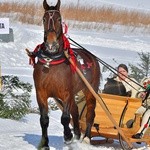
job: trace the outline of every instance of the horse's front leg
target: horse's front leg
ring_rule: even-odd
[[[67,102],[66,100],[63,104],[63,112],[61,118],[61,123],[64,127],[64,140],[66,144],[70,144],[72,142],[73,134],[72,135],[71,130],[69,126],[70,120],[70,107],[71,105],[69,101],[69,97],[67,100]]]
[[[49,123],[49,119],[48,115],[47,110],[43,109],[42,110],[40,114],[40,122],[42,130],[42,137],[40,145],[42,146],[40,147],[44,149],[41,150],[49,150],[48,141],[49,143],[47,131]]]
[[[42,131],[42,137],[40,143],[38,147],[38,150],[49,150],[48,141],[49,143],[47,130],[48,128],[49,122],[48,111],[48,107],[47,98],[41,99],[40,100],[38,96],[37,100],[38,98],[38,102],[40,111],[40,123]]]

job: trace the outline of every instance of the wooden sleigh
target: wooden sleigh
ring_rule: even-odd
[[[81,78],[89,90],[93,95],[96,99],[96,106],[95,111],[96,115],[94,121],[93,126],[91,130],[91,137],[104,137],[107,139],[111,138],[114,139],[118,139],[122,148],[125,150],[129,150],[136,147],[134,147],[134,143],[139,143],[144,142],[148,145],[150,145],[150,129],[148,129],[146,133],[142,139],[134,139],[133,140],[132,135],[136,133],[140,127],[141,119],[142,115],[135,115],[136,110],[141,106],[141,101],[140,99],[121,96],[112,95],[108,94],[101,94],[103,93],[98,94],[95,92],[89,83],[85,78],[80,70],[76,67],[76,70],[78,74]],[[86,104],[85,100],[84,95],[79,95],[77,103],[78,107],[80,116],[80,124],[81,132],[84,133],[86,129]],[[66,52],[65,54],[66,56],[72,65],[75,67],[75,66],[74,62],[70,59]],[[95,144],[95,140],[94,143],[91,139],[91,144]],[[100,141],[97,142],[101,143]]]
[[[123,132],[125,136],[129,141],[129,142],[133,144],[137,142],[144,142],[149,145],[150,143],[150,128],[147,132],[142,139],[134,139],[133,140],[132,135],[136,133],[140,127],[141,117],[141,115],[135,115],[136,110],[141,106],[141,101],[140,99],[114,95],[106,94],[101,94],[103,93],[99,94],[99,95],[104,102],[108,110],[120,128]],[[100,144],[104,143],[108,141],[109,143],[109,139],[118,139],[122,147],[122,148],[126,150],[131,149],[126,142],[120,135],[118,131],[105,112],[97,100],[95,112],[96,114],[94,121],[93,128],[92,126],[91,133],[92,139],[94,139],[94,137],[103,137],[106,139],[104,140],[91,140],[91,144]],[[86,128],[86,106],[84,97],[80,96],[79,97],[77,103],[79,109],[80,117],[80,125],[82,133],[84,133]]]

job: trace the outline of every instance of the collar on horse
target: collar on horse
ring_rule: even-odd
[[[45,67],[49,68],[50,65],[55,65],[60,64],[66,61],[66,57],[65,56],[64,51],[68,51],[68,53],[74,62],[76,63],[76,59],[75,55],[73,51],[70,47],[70,45],[69,41],[63,33],[63,38],[64,46],[63,51],[58,53],[58,54],[53,55],[49,53],[46,49],[46,46],[44,42],[41,44],[37,45],[35,49],[30,56],[29,64],[33,65],[34,68],[34,66],[36,62],[35,63],[35,58],[37,57],[39,62],[41,62]],[[71,68],[74,73],[75,69],[71,64]]]

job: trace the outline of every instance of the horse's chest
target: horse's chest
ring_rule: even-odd
[[[64,64],[65,65],[53,65],[48,68],[44,68],[43,66],[40,70],[35,70],[34,75],[35,77],[36,75],[37,81],[38,79],[40,83],[41,82],[45,85],[50,84],[48,83],[53,83],[53,85],[56,85],[61,83],[62,82],[67,82],[67,80],[69,80],[71,76],[72,72],[71,74],[70,68],[69,66]]]

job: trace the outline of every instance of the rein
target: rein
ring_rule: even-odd
[[[89,53],[94,57],[103,65],[107,68],[117,76],[119,75],[115,72],[118,72],[117,69],[116,69],[102,60],[90,52],[85,48],[79,44],[69,37],[67,38],[70,40],[78,46],[84,50]],[[128,77],[127,78],[139,86],[144,89],[144,87],[138,83]],[[125,82],[137,91],[138,91],[138,90],[126,81]],[[121,74],[124,76],[126,75]]]

